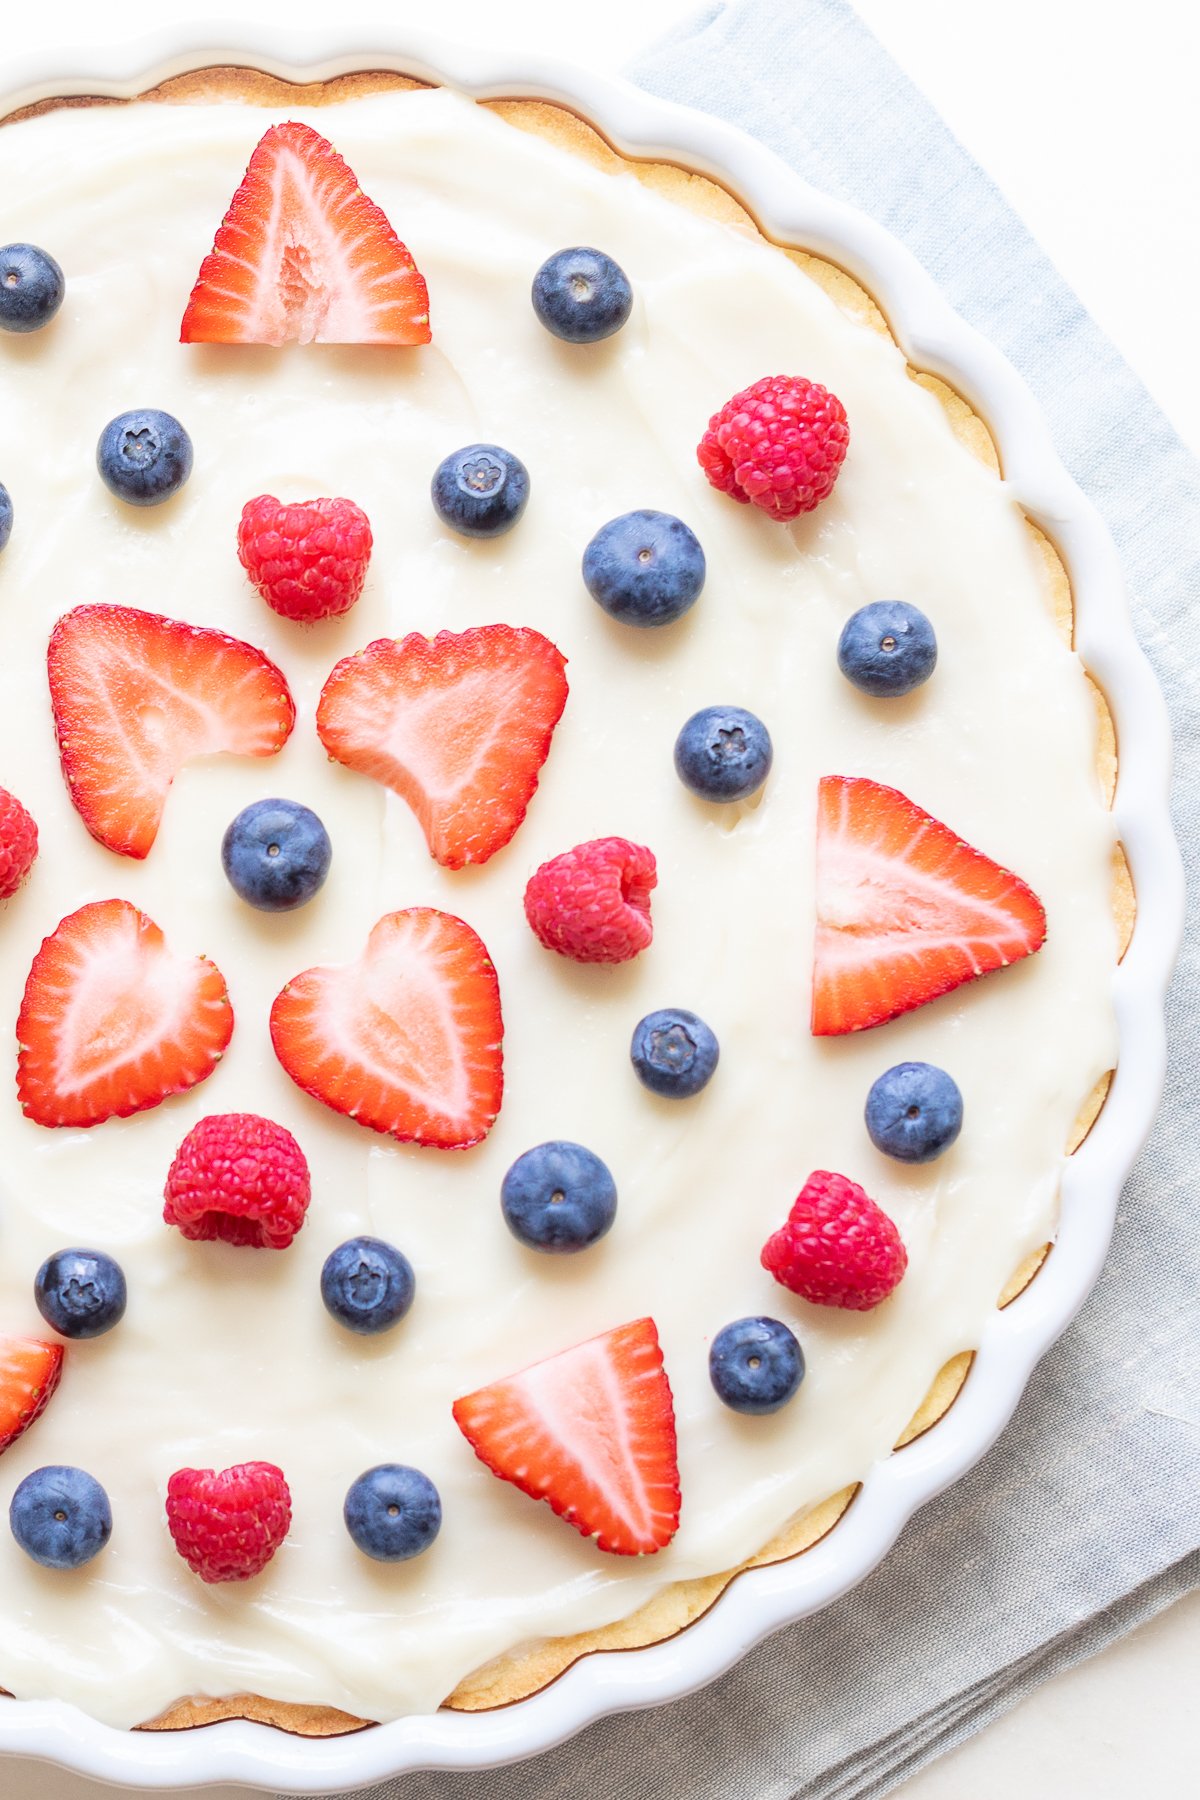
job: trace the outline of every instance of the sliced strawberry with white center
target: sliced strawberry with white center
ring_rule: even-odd
[[[432,908],[413,908],[387,915],[374,926],[361,960],[348,966],[311,968],[290,981],[272,1004],[270,1027],[275,1052],[284,1069],[301,1088],[337,1112],[398,1139],[444,1148],[465,1148],[481,1140],[491,1128],[502,1100],[502,1022],[497,977],[483,942],[463,920]]]
[[[85,604],[60,618],[47,648],[49,684],[62,768],[74,803],[90,834],[114,852],[139,859],[146,857],[157,834],[167,793],[178,771],[192,758],[223,752],[259,758],[274,755],[288,738],[295,721],[295,707],[284,675],[260,650],[223,633],[121,606]]]
[[[331,758],[392,788],[413,808],[435,860],[451,869],[483,862],[510,841],[523,820],[568,694],[564,657],[550,641],[533,629],[491,625],[429,639],[414,633],[401,640],[381,639],[335,666],[323,689],[317,712],[318,733]]]
[[[555,1512],[603,1550],[618,1555],[652,1554],[669,1544],[678,1527],[681,1506],[673,1403],[654,1320],[645,1317],[618,1327],[455,1401],[453,1417],[479,1457],[494,1473],[533,1498],[546,1500]]]
[[[837,1035],[871,1027],[935,999],[963,983],[1037,952],[1046,938],[1045,910],[1024,881],[957,838],[956,834],[896,790],[867,779],[827,776],[820,781],[816,857],[816,926],[811,1029],[815,1035]]]
[[[88,904],[64,919],[38,950],[28,976],[18,1020],[18,1095],[26,1116],[44,1126],[92,1126],[112,1116],[129,1116],[199,1083],[211,1073],[232,1036],[233,1015],[224,978],[208,958],[180,956],[169,950],[160,927],[125,900],[114,899]]]
[[[292,121],[269,128],[254,151],[244,177],[217,232],[213,249],[204,259],[182,320],[180,336],[184,343],[317,343],[415,345],[430,341],[428,292],[424,279],[382,210],[361,191],[354,173],[327,140],[309,126]]]
[[[64,1356],[63,1345],[30,1337],[0,1336],[0,1453],[6,1450],[42,1413],[59,1384]]]

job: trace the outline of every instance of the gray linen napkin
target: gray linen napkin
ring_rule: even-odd
[[[870,212],[913,250],[962,313],[1009,355],[1039,398],[1069,469],[1108,519],[1131,579],[1136,627],[1169,698],[1177,736],[1177,815],[1193,896],[1188,939],[1171,1000],[1172,1068],[1159,1126],[1124,1194],[1113,1250],[1091,1302],[1036,1372],[1012,1424],[982,1464],[916,1515],[884,1565],[841,1602],[775,1635],[711,1688],[656,1711],[611,1717],[530,1762],[480,1775],[417,1773],[370,1790],[370,1800],[698,1800],[870,1800],[1014,1705],[1025,1692],[1146,1620],[1200,1581],[1200,1292],[1192,1194],[1200,1115],[1194,1071],[1200,1063],[1200,936],[1195,899],[1200,768],[1200,468],[996,190],[843,0],[744,0],[680,31],[633,72],[646,89],[719,115],[761,139],[815,185]]]

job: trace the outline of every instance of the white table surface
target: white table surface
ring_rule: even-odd
[[[1200,59],[1200,8],[1164,0],[954,0],[855,0],[859,11],[997,182],[1194,450],[1200,453],[1200,364],[1194,319],[1200,272],[1195,196],[1200,192],[1200,112],[1194,95]],[[1075,1800],[1125,1800],[1153,1794],[1171,1800],[1189,1793],[1200,1758],[1200,1593],[1090,1662],[1053,1680],[984,1732],[895,1791],[904,1800]],[[365,44],[376,21],[398,34],[405,21],[474,43],[536,48],[615,72],[697,8],[688,0],[460,0],[432,12],[425,0],[344,0],[338,11],[349,37]],[[94,0],[59,0],[51,7],[6,7],[0,77],[10,59],[64,45],[122,41],[181,24],[216,42],[222,15],[276,24],[284,44],[304,29],[326,29],[331,15],[319,0],[247,0],[217,8],[196,0],[155,0],[154,8],[104,8],[102,33]],[[0,1764],[2,1800],[99,1800],[96,1786],[44,1766]],[[204,1789],[215,1800],[248,1800],[249,1789]]]

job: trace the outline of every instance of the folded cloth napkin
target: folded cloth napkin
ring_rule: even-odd
[[[1193,880],[1189,936],[1170,1005],[1173,1063],[1159,1125],[1124,1194],[1112,1255],[1092,1300],[1036,1373],[1012,1424],[983,1463],[917,1515],[883,1565],[840,1603],[775,1635],[711,1688],[661,1709],[603,1719],[569,1743],[526,1763],[480,1775],[415,1773],[371,1790],[371,1800],[730,1800],[865,1800],[883,1793],[1010,1707],[1023,1693],[1149,1618],[1200,1580],[1200,1299],[1191,1178],[1200,1131],[1200,937]],[[815,185],[871,213],[915,252],[960,312],[1006,352],[1038,396],[1068,468],[1105,515],[1126,561],[1138,632],[1170,700],[1177,736],[1178,824],[1192,875],[1200,791],[1200,468],[996,190],[843,0],[750,0],[711,9],[638,65],[633,77],[652,92],[720,115],[763,141]]]

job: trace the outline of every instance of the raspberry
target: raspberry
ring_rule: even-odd
[[[38,847],[38,831],[33,817],[16,797],[0,787],[0,899],[7,899],[17,891],[36,859]]]
[[[893,1292],[907,1267],[907,1253],[894,1223],[858,1185],[837,1173],[817,1171],[811,1175],[793,1205],[786,1224],[769,1238],[761,1254],[762,1265],[783,1285],[809,1302],[861,1311],[870,1310]]]
[[[185,1137],[168,1172],[163,1219],[191,1240],[214,1240],[258,1248],[286,1249],[302,1226],[311,1196],[309,1169],[298,1143],[285,1128],[256,1114],[234,1114],[205,1116]]]
[[[649,912],[650,894],[657,881],[655,858],[650,850],[615,836],[584,843],[542,864],[530,879],[525,892],[525,915],[538,940],[547,948],[578,962],[621,963],[634,957],[651,943],[653,930]]]
[[[348,612],[361,593],[372,547],[372,534],[368,517],[353,501],[342,498],[325,498],[285,504],[266,494],[245,503],[238,528],[238,556],[253,585],[272,610],[290,619],[307,622]]]
[[[291,1495],[283,1472],[273,1464],[251,1461],[222,1471],[179,1469],[169,1478],[166,1505],[167,1525],[176,1548],[194,1573],[208,1583],[249,1579],[263,1570],[287,1535],[291,1521]]]
[[[839,400],[820,385],[799,377],[765,377],[734,396],[712,417],[697,449],[697,457],[711,485],[742,503],[751,503],[782,522],[812,510],[832,492],[850,437],[845,411]]]

